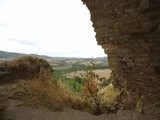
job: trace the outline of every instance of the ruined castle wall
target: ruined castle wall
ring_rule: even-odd
[[[84,4],[86,4],[91,14],[91,21],[93,22],[93,26],[96,33],[96,38],[98,42],[104,49],[109,58],[109,64],[112,71],[113,82],[114,86],[120,90],[120,94],[116,99],[126,107],[135,109],[139,112],[149,112],[158,105],[160,108],[160,103],[158,103],[160,100],[160,0],[82,0]]]

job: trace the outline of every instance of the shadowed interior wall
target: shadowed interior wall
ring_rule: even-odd
[[[91,21],[93,22],[93,26],[96,33],[96,38],[98,42],[104,49],[109,58],[109,64],[112,71],[113,82],[114,86],[120,90],[117,100],[122,105],[126,107],[134,109],[139,112],[150,113],[158,110],[160,106],[160,0],[82,0],[84,4],[86,4],[91,14]]]

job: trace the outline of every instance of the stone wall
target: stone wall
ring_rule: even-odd
[[[123,106],[134,109],[139,112],[147,113],[151,113],[157,111],[160,107],[160,0],[82,0],[84,4],[86,4],[91,14],[91,21],[93,22],[93,26],[96,33],[96,38],[98,42],[104,49],[109,58],[109,64],[112,71],[113,82],[114,86],[120,90],[119,96],[117,96],[117,101],[119,101]]]

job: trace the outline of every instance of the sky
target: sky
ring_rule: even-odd
[[[0,0],[0,50],[11,52],[16,52],[30,54],[35,54],[46,55],[54,57],[101,57],[105,56],[104,51],[101,46],[97,45],[97,42],[95,38],[95,34],[94,29],[90,20],[90,16],[89,11],[85,5],[79,0]]]

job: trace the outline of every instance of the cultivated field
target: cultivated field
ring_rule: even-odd
[[[96,69],[98,70],[94,70],[94,73],[100,76],[101,77],[105,78],[109,78],[111,75],[111,70],[109,69]],[[84,74],[86,72],[84,71],[76,71],[78,72],[73,72],[65,74],[64,76],[68,78],[72,78],[76,76],[80,76]]]

